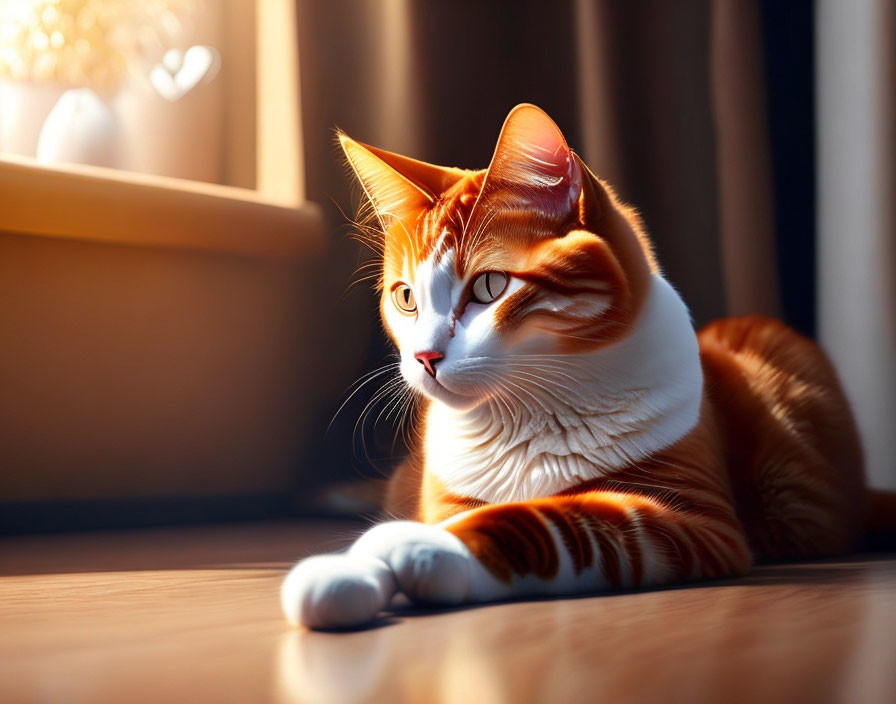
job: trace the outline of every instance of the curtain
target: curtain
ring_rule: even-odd
[[[819,152],[819,338],[834,360],[856,413],[865,446],[867,471],[871,484],[896,489],[896,298],[896,57],[892,43],[896,30],[896,4],[888,0],[856,0],[852,3],[824,0],[819,3],[817,28]]]
[[[334,301],[331,316],[339,338],[333,346],[333,407],[321,414],[323,427],[353,378],[383,362],[389,350],[379,331],[375,298],[362,284],[343,297],[343,290],[360,258],[357,247],[347,242],[344,210],[351,214],[359,199],[332,139],[335,126],[359,140],[436,163],[474,168],[486,167],[504,116],[519,101],[541,105],[558,123],[572,146],[643,215],[666,275],[687,302],[698,326],[718,316],[757,313],[781,317],[806,334],[815,334],[816,305],[823,324],[822,341],[834,351],[843,314],[832,315],[825,229],[834,226],[822,206],[822,251],[816,271],[815,12],[810,0],[784,3],[692,0],[670,3],[659,0],[518,0],[513,4],[475,0],[298,0],[302,101],[308,197],[325,206],[333,234],[332,263],[322,284],[322,301]],[[351,467],[365,471],[369,464],[351,438],[356,417],[370,396],[361,391],[316,450],[328,478],[352,476]],[[843,371],[856,405],[866,398]],[[876,481],[894,477],[893,466],[873,474]],[[875,345],[871,317],[863,344]],[[844,296],[836,299],[844,309],[861,304]],[[868,452],[871,457],[894,456],[891,449]],[[824,161],[818,183],[827,196]],[[878,368],[887,363],[885,350],[878,349]],[[830,21],[823,5],[819,26]]]

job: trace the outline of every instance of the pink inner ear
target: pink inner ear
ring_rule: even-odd
[[[488,200],[491,207],[519,207],[535,209],[544,215],[553,218],[565,216],[581,192],[581,175],[578,165],[558,127],[543,111],[532,105],[523,104],[515,108],[505,122],[483,186],[480,202]]]

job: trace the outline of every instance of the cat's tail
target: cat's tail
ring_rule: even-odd
[[[878,489],[869,489],[869,511],[864,542],[866,547],[876,549],[896,549],[896,492]]]

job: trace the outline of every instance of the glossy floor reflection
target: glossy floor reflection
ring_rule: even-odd
[[[346,634],[291,631],[278,613],[277,589],[285,567],[298,557],[349,541],[357,526],[319,523],[190,529],[107,535],[17,539],[0,542],[0,702],[255,702],[347,704],[357,702],[793,702],[896,702],[896,557],[874,556],[834,562],[764,567],[748,579],[686,588],[565,600],[514,603],[427,614],[401,611],[366,631]]]

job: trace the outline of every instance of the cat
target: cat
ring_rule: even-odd
[[[863,531],[869,500],[856,424],[832,366],[818,346],[776,320],[755,316],[718,320],[696,333],[683,300],[663,277],[639,217],[571,151],[556,124],[540,108],[523,103],[507,116],[489,167],[481,172],[436,166],[371,147],[339,134],[340,143],[377,219],[382,260],[380,314],[400,354],[400,373],[423,402],[422,422],[409,458],[391,478],[386,507],[393,519],[370,528],[346,552],[305,558],[289,572],[281,589],[281,604],[289,621],[311,628],[355,628],[376,619],[399,591],[417,603],[449,606],[541,595],[567,595],[744,575],[755,561],[829,556],[851,551]]]

